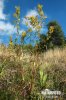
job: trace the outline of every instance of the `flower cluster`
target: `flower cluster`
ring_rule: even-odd
[[[49,31],[49,32],[51,35],[54,31],[54,26],[50,26]]]
[[[10,36],[10,40],[9,44],[12,48],[13,45],[12,36]]]
[[[26,35],[26,31],[23,31],[22,33],[22,37],[25,38],[27,34]]]
[[[40,16],[44,19],[48,18],[47,17],[47,16],[44,15],[44,12],[42,8],[44,7],[40,4],[38,4],[37,9]]]
[[[16,8],[16,12],[14,13],[14,17],[17,18],[20,16],[20,7],[14,7]]]

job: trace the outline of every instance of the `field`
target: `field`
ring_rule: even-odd
[[[40,92],[41,94],[41,90],[46,89],[55,90],[59,90],[65,93],[66,93],[66,48],[61,49],[57,48],[53,50],[49,50],[46,52],[40,54],[36,53],[37,54],[33,54],[26,52],[20,51],[20,54],[18,55],[16,54],[14,49],[7,48],[3,46],[0,46],[0,98],[1,98],[0,100],[39,100],[36,98],[40,98],[41,97]],[[38,99],[41,100],[43,99]]]

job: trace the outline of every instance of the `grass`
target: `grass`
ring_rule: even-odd
[[[57,48],[53,50],[48,50],[47,52],[40,54],[30,54],[27,52],[24,53],[21,51],[20,55],[17,55],[14,50],[12,50],[9,48],[3,47],[5,46],[0,46],[0,96],[1,100],[16,100],[17,97],[17,100],[25,100],[23,99],[28,100],[39,100],[36,98],[40,98],[41,97],[40,93],[42,89],[48,88],[52,90],[52,89],[59,90],[66,92],[66,48],[60,49],[61,48]],[[38,99],[41,100],[43,99]]]

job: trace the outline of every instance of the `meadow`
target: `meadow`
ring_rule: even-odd
[[[32,54],[28,52],[22,51],[21,51],[20,55],[17,55],[14,49],[11,49],[1,45],[0,48],[0,100],[43,100],[41,94],[41,90],[46,89],[55,90],[59,90],[63,92],[64,93],[66,93],[66,47],[64,48],[56,48],[53,50],[51,49],[46,52],[38,54],[39,53],[34,54],[33,52]],[[64,98],[63,100],[65,100]]]

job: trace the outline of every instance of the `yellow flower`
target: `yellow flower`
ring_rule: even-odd
[[[16,14],[19,15],[20,13],[20,11],[16,10]]]
[[[30,28],[26,31],[28,32],[32,32],[32,29]]]
[[[30,17],[31,22],[34,23],[35,23],[36,19],[37,20],[35,16],[31,16],[33,17]]]
[[[23,30],[22,35],[23,38],[26,37],[26,32],[24,31]]]
[[[50,26],[49,31],[49,33],[53,33],[54,31],[54,26]]]
[[[42,10],[42,5],[40,4],[39,3],[37,7],[39,12],[40,11]]]
[[[18,18],[16,17],[19,16],[20,14],[20,7],[15,7],[16,11],[14,15],[14,17]]]
[[[30,20],[30,24],[34,27],[35,27],[39,24],[38,19],[37,17],[33,16],[32,16],[28,19]]]
[[[14,7],[16,8],[16,12],[19,12],[20,14],[20,7]]]
[[[15,13],[12,15],[15,17],[17,17],[17,14]]]
[[[9,44],[11,46],[13,46],[13,42],[11,40]]]
[[[42,11],[39,12],[40,16],[44,16],[44,12]]]
[[[38,24],[36,27],[37,30],[40,30],[41,28],[40,24],[39,26]]]
[[[27,25],[25,26],[28,26],[28,22],[24,23]]]

